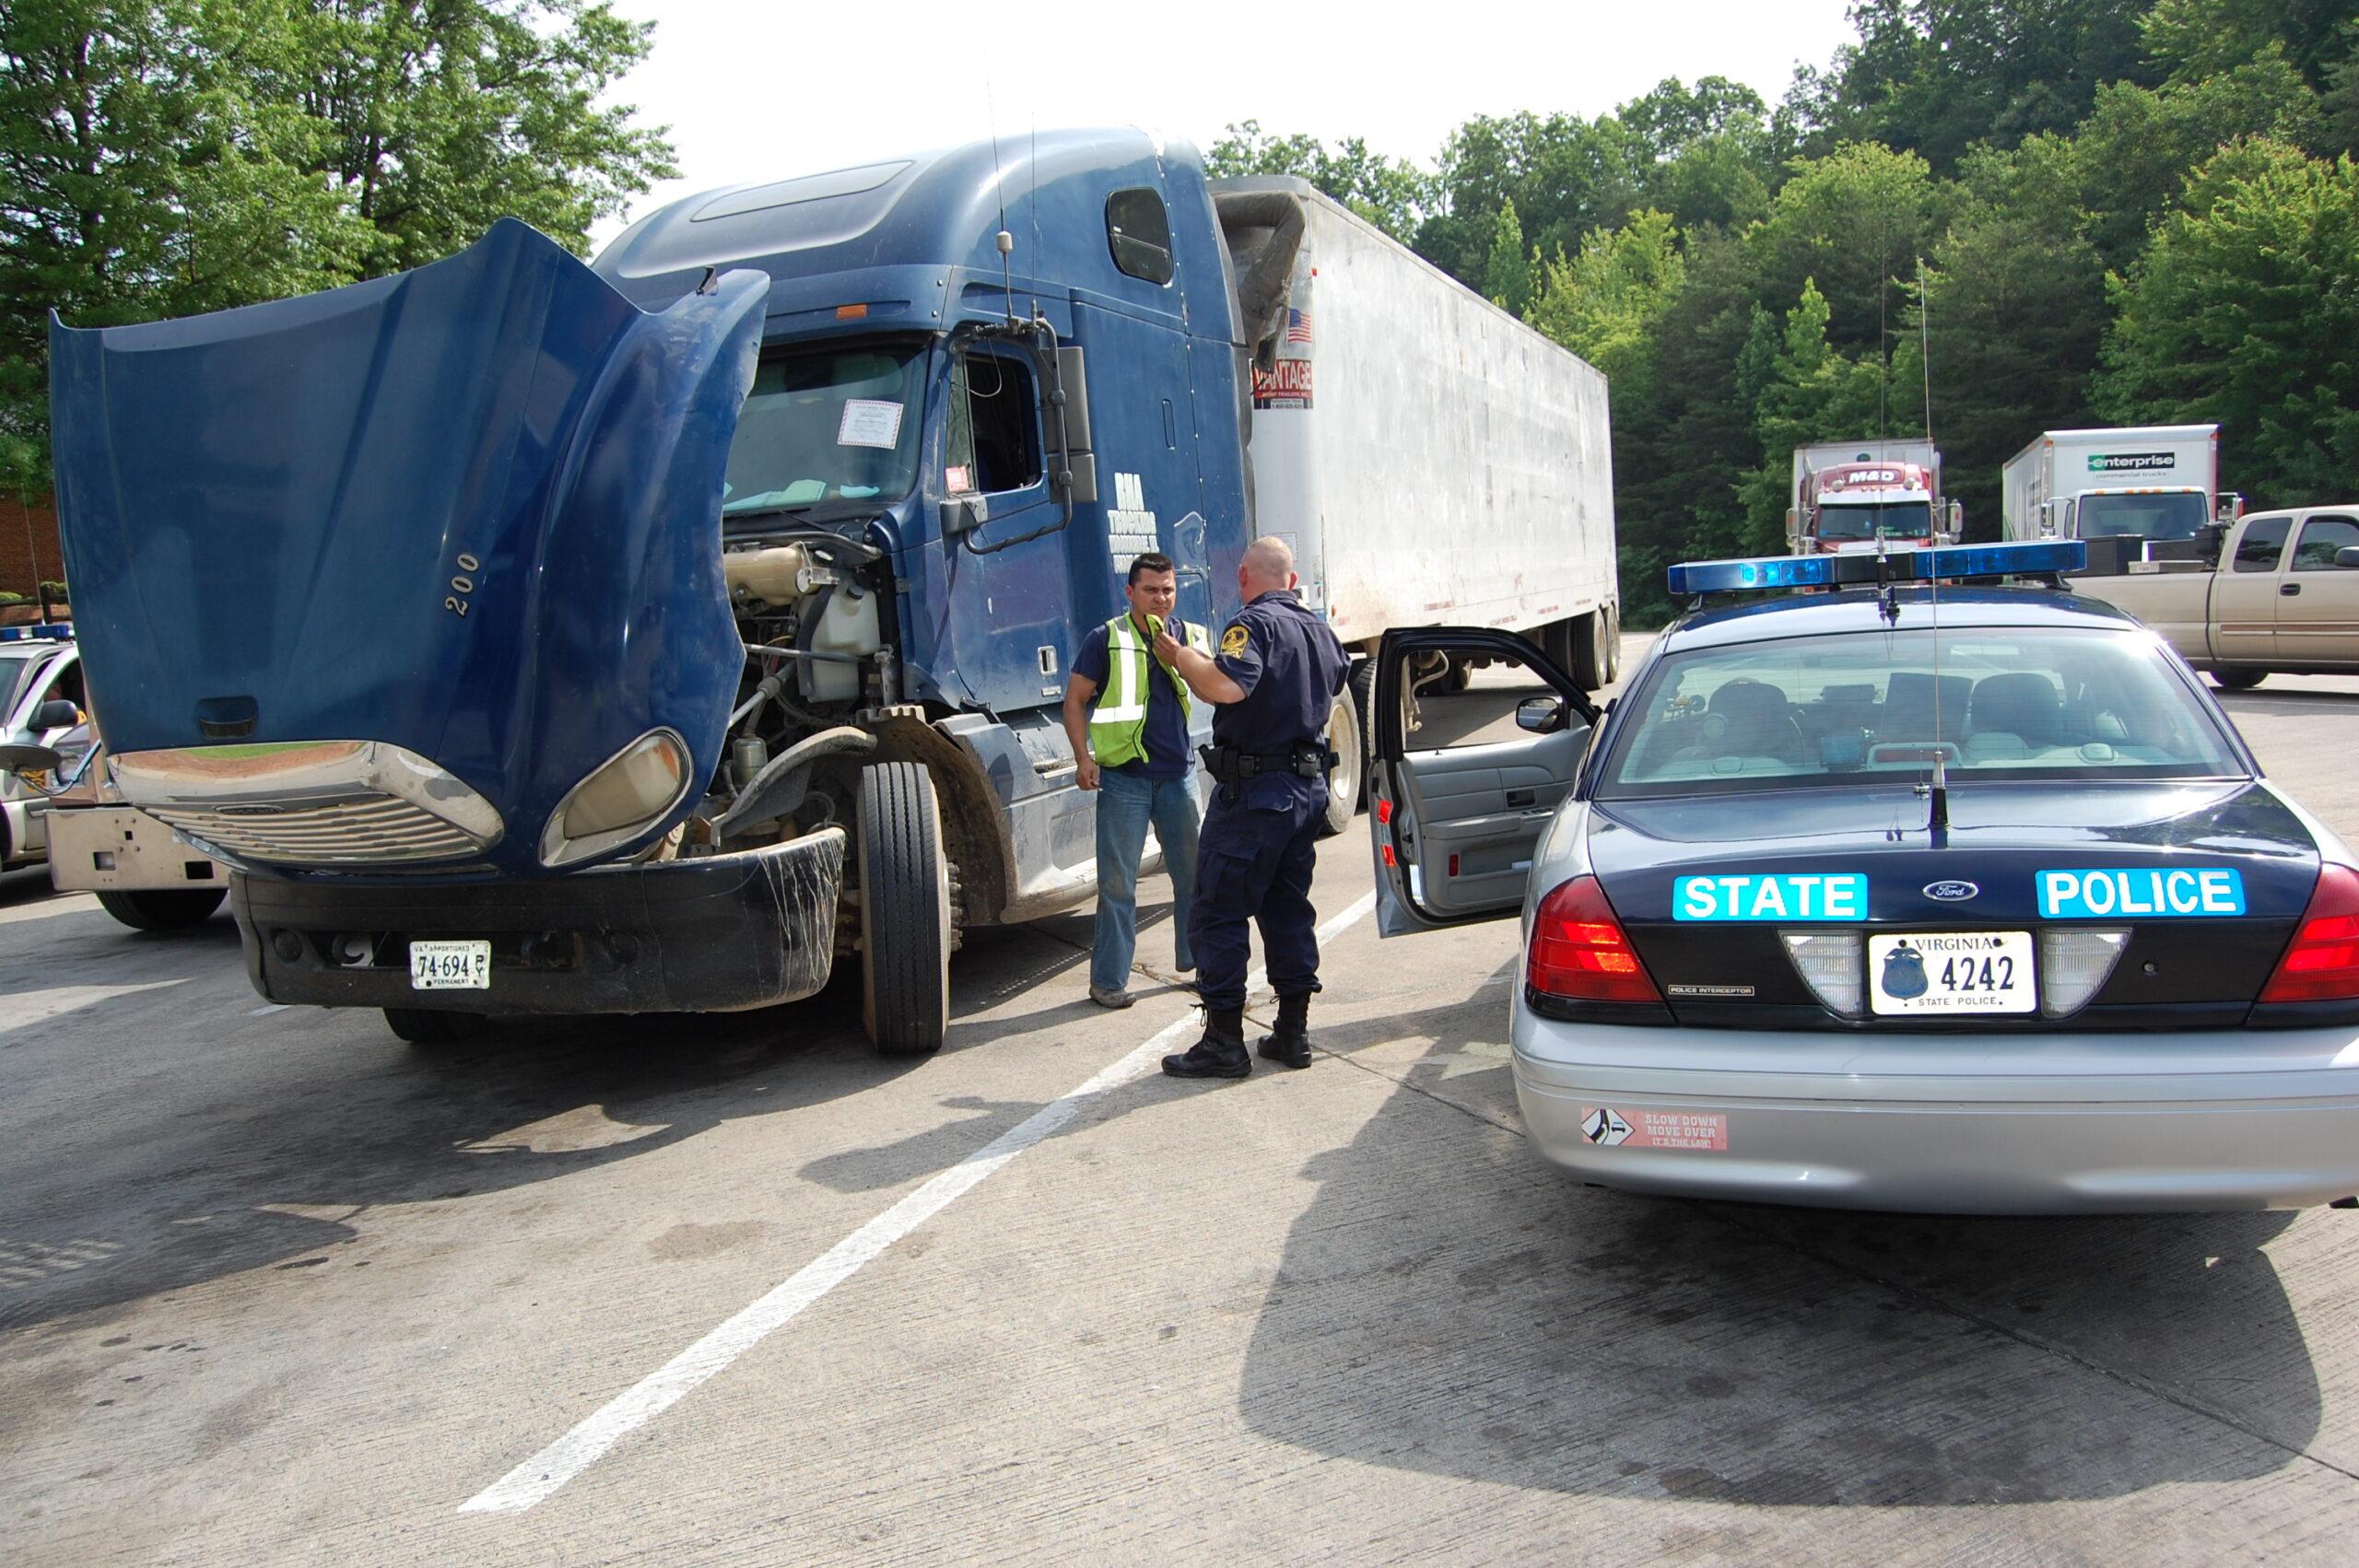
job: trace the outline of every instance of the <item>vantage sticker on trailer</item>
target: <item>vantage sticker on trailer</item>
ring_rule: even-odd
[[[2236,917],[2248,912],[2240,874],[2234,867],[2124,870],[2042,870],[2036,876],[2040,917],[2053,919]]]
[[[1751,922],[1859,921],[1867,919],[1868,879],[1863,873],[1688,876],[1678,878],[1673,888],[1673,915],[1676,921],[1718,922]]]
[[[1256,364],[1252,375],[1252,395],[1254,408],[1311,409],[1312,405],[1312,362],[1308,359],[1279,359],[1266,370]]]
[[[2124,454],[2091,454],[2087,460],[2088,471],[2092,473],[2142,473],[2176,469],[2176,453],[2165,451]]]

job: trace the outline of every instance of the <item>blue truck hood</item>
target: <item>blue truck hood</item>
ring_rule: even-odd
[[[83,332],[52,322],[52,392],[57,502],[92,701],[116,755],[222,744],[362,740],[402,746],[446,768],[499,809],[503,837],[477,863],[506,874],[540,874],[539,837],[551,811],[572,786],[651,729],[670,728],[687,743],[698,781],[716,767],[744,661],[721,572],[718,514],[727,452],[756,363],[767,277],[737,271],[652,314],[635,307],[562,248],[520,221],[503,220],[469,250],[418,270],[316,295],[181,321]]]

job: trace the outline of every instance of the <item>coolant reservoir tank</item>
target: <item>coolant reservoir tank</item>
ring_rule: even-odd
[[[807,591],[804,577],[813,564],[809,552],[803,544],[789,544],[726,553],[722,558],[723,577],[733,599],[752,597],[774,605],[792,604]]]
[[[881,644],[878,599],[873,591],[854,595],[843,585],[828,595],[826,608],[811,634],[809,646],[813,650],[865,657],[876,652]],[[860,696],[862,668],[851,664],[813,661],[804,662],[805,689],[816,701],[850,700]]]

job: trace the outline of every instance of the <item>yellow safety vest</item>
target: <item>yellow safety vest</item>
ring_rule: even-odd
[[[1087,734],[1090,752],[1101,767],[1112,767],[1146,758],[1145,724],[1150,669],[1159,669],[1149,645],[1153,635],[1162,629],[1160,617],[1150,617],[1151,633],[1143,638],[1127,611],[1107,623],[1109,639],[1107,677],[1090,718]],[[1175,672],[1161,671],[1176,692],[1184,721],[1191,708],[1190,691]],[[1205,631],[1191,624],[1183,625],[1187,645],[1202,649],[1209,649]]]

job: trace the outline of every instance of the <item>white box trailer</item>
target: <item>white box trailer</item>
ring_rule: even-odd
[[[2036,539],[2048,532],[2063,537],[2099,538],[2135,534],[2149,540],[2189,540],[2219,515],[2217,424],[2187,425],[2044,431],[2007,462],[2002,469],[2002,532],[2010,540]]]
[[[1306,603],[1324,611],[1338,636],[1357,653],[1371,653],[1387,628],[1438,625],[1481,626],[1527,632],[1592,686],[1611,673],[1619,623],[1607,384],[1602,372],[1461,284],[1298,179],[1258,177],[1213,182],[1233,252],[1258,243],[1256,194],[1294,196],[1304,220],[1282,328],[1252,375],[1251,457],[1259,531],[1288,537],[1296,549]]]

